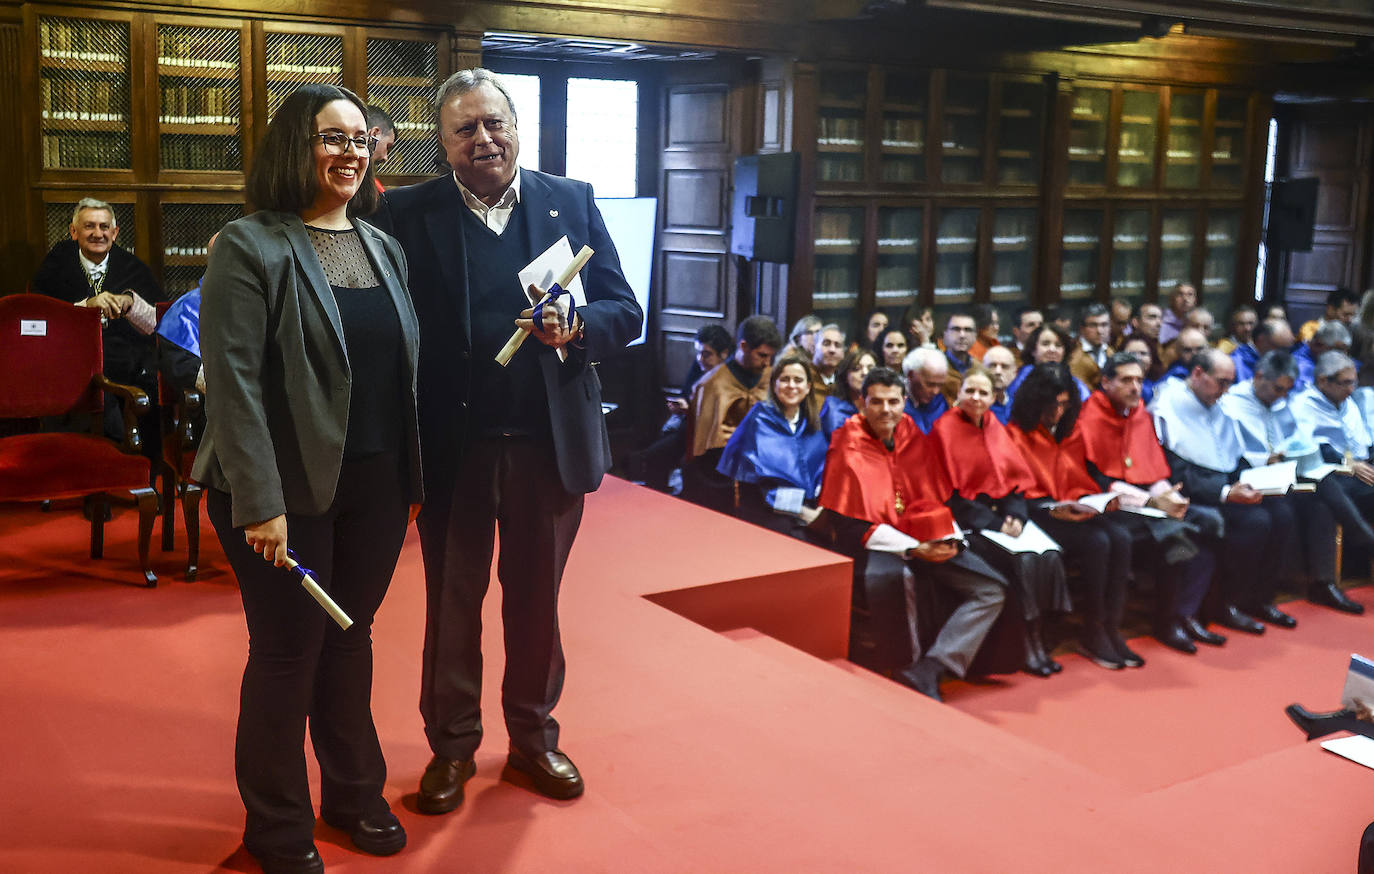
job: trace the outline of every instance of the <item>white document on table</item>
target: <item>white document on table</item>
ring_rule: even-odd
[[[518,273],[518,277],[522,288],[532,304],[537,303],[540,298],[554,283],[557,278],[575,257],[568,239],[565,234]],[[586,294],[579,274],[573,278],[566,290],[571,294],[574,304],[579,307],[586,306]],[[561,347],[557,350],[561,360],[566,360],[567,350]],[[538,296],[530,294],[530,286],[536,286],[541,292]],[[566,314],[567,307],[565,302],[559,301],[559,309]]]
[[[994,530],[982,530],[983,536],[1008,552],[1015,554],[1033,553],[1038,554],[1060,550],[1060,546],[1032,521],[1027,519],[1019,536],[1013,538],[1000,531]]]
[[[1296,484],[1297,461],[1285,461],[1242,470],[1239,481],[1266,495],[1284,495]]]

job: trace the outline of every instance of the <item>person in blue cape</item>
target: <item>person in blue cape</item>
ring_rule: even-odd
[[[871,350],[863,347],[851,349],[836,369],[835,380],[830,393],[826,398],[820,412],[822,429],[828,436],[847,419],[859,412],[862,402],[861,388],[865,377],[877,364],[877,358]]]
[[[158,366],[165,380],[180,392],[193,390],[204,393],[205,387],[200,345],[200,314],[202,283],[176,298],[158,321],[156,332],[158,340]],[[211,236],[207,244],[207,253],[212,249],[218,234]]]
[[[753,406],[732,434],[717,465],[718,472],[736,482],[734,514],[747,521],[803,540],[805,527],[817,517],[816,505],[829,439],[821,424],[822,395],[816,389],[819,380],[809,360],[801,353],[788,353],[779,360],[771,373],[767,399]]]
[[[938,419],[949,410],[949,403],[943,391],[950,368],[949,359],[944,353],[936,349],[917,348],[908,353],[901,363],[902,372],[906,379],[908,388],[904,411],[915,423],[923,433],[929,433]]]

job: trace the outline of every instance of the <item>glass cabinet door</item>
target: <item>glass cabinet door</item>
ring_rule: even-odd
[[[1160,265],[1158,285],[1162,298],[1176,285],[1181,282],[1192,283],[1192,256],[1195,237],[1195,223],[1196,215],[1193,210],[1166,210],[1162,216],[1160,240]]]
[[[825,320],[850,321],[858,305],[862,258],[865,211],[862,207],[823,207],[816,209],[814,231],[814,285],[812,295],[812,309]]]
[[[1175,89],[1171,97],[1169,115],[1169,129],[1165,167],[1165,184],[1172,188],[1198,188],[1201,183],[1202,126],[1204,101],[1203,94]]]
[[[1211,184],[1214,188],[1237,189],[1242,188],[1246,138],[1247,100],[1243,97],[1219,95],[1216,104],[1213,143],[1211,154]]]
[[[881,182],[892,183],[924,182],[926,178],[926,128],[928,116],[929,76],[924,73],[886,73],[884,80],[884,94],[882,112],[882,136],[880,158]]]
[[[1113,297],[1123,297],[1135,304],[1143,301],[1145,293],[1150,220],[1150,212],[1146,209],[1117,209],[1115,215],[1112,242],[1111,283],[1111,293]]]
[[[818,109],[817,168],[819,182],[858,182],[864,179],[865,113],[867,74],[863,71],[826,71],[820,77],[820,92]]]
[[[968,303],[972,301],[976,290],[977,276],[979,226],[981,210],[977,208],[955,208],[940,210],[936,244],[936,273],[934,295],[936,304]]]
[[[1159,99],[1158,91],[1127,90],[1122,93],[1122,109],[1120,131],[1117,149],[1117,185],[1124,187],[1153,187],[1154,177]]]
[[[319,83],[343,86],[344,38],[340,33],[268,32],[264,36],[264,49],[269,121],[284,100],[302,84]]]
[[[160,165],[163,170],[234,171],[243,168],[241,149],[240,30],[236,28],[214,28],[159,24],[157,28],[158,50]]]
[[[70,18],[43,15],[39,17],[39,103],[41,122],[42,167],[49,169],[131,169],[130,68],[130,22],[124,21]]]
[[[941,146],[941,181],[945,183],[980,183],[984,181],[984,150],[988,105],[988,82],[987,78],[949,73],[946,79]]]
[[[1064,231],[1062,241],[1062,258],[1060,288],[1061,299],[1080,300],[1094,297],[1097,289],[1101,248],[1100,236],[1103,220],[1102,210],[1098,209],[1066,209],[1064,215]]]
[[[1046,96],[1044,86],[1040,83],[1009,80],[1002,83],[997,136],[997,183],[1005,185],[1037,185],[1040,179],[1040,159]]]
[[[1029,302],[1033,287],[1036,241],[1037,211],[1029,208],[1002,208],[994,210],[992,248],[992,276],[989,289],[992,300],[999,301]]]
[[[878,224],[875,304],[876,308],[889,308],[904,307],[917,299],[920,291],[922,233],[923,229],[923,210],[918,207],[886,207],[878,209]]]
[[[1210,210],[1207,214],[1203,276],[1203,298],[1216,301],[1228,306],[1235,286],[1237,259],[1237,244],[1240,226],[1240,212],[1236,210]]]
[[[1068,184],[1073,185],[1101,186],[1106,182],[1106,152],[1110,91],[1102,88],[1077,87],[1073,90],[1068,147]]]

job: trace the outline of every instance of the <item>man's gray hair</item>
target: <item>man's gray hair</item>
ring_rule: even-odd
[[[1315,365],[1314,378],[1329,378],[1347,369],[1355,368],[1355,362],[1346,354],[1336,350],[1332,350],[1324,353],[1318,358]]]
[[[801,317],[793,326],[789,335],[790,342],[794,344],[799,344],[801,337],[813,329],[819,331],[823,324],[821,319],[817,316],[813,314],[808,314]]]
[[[933,369],[939,369],[948,370],[949,363],[944,353],[936,349],[922,347],[910,351],[902,361],[902,372],[908,376],[929,366]]]
[[[435,110],[436,114],[451,100],[471,92],[484,84],[489,85],[499,92],[505,99],[510,110],[512,119],[518,121],[516,110],[510,94],[501,81],[498,75],[487,69],[478,67],[458,71],[449,76],[439,87],[436,94]]]
[[[111,227],[117,227],[117,217],[111,205],[103,201],[89,197],[83,197],[76,205],[72,213],[71,224],[76,226],[82,212],[88,210],[105,210],[111,215]]]
[[[1341,322],[1333,320],[1322,322],[1312,336],[1312,341],[1328,348],[1340,346],[1348,349],[1351,343],[1351,336],[1347,327]]]
[[[1268,381],[1275,381],[1283,377],[1288,377],[1296,382],[1299,377],[1299,370],[1296,359],[1288,351],[1276,349],[1265,353],[1259,360],[1254,369],[1254,377],[1264,379]]]
[[[823,335],[827,332],[834,331],[840,334],[841,342],[844,341],[846,334],[842,327],[839,324],[831,322],[823,325],[820,330],[820,334]]]

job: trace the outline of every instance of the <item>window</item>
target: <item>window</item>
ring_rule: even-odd
[[[638,83],[627,80],[569,78],[567,82],[566,176],[591,183],[598,197],[635,197],[637,189]]]
[[[540,157],[541,85],[539,75],[500,73],[498,77],[507,90],[516,109],[519,138],[519,151],[518,162],[520,167],[536,171],[540,169]]]
[[[1271,118],[1268,126],[1267,149],[1265,172],[1266,198],[1264,213],[1265,220],[1258,253],[1254,292],[1254,300],[1259,303],[1264,297],[1265,278],[1268,264],[1268,250],[1266,240],[1271,193],[1274,180],[1277,151],[1277,138],[1278,128],[1276,119]]]

